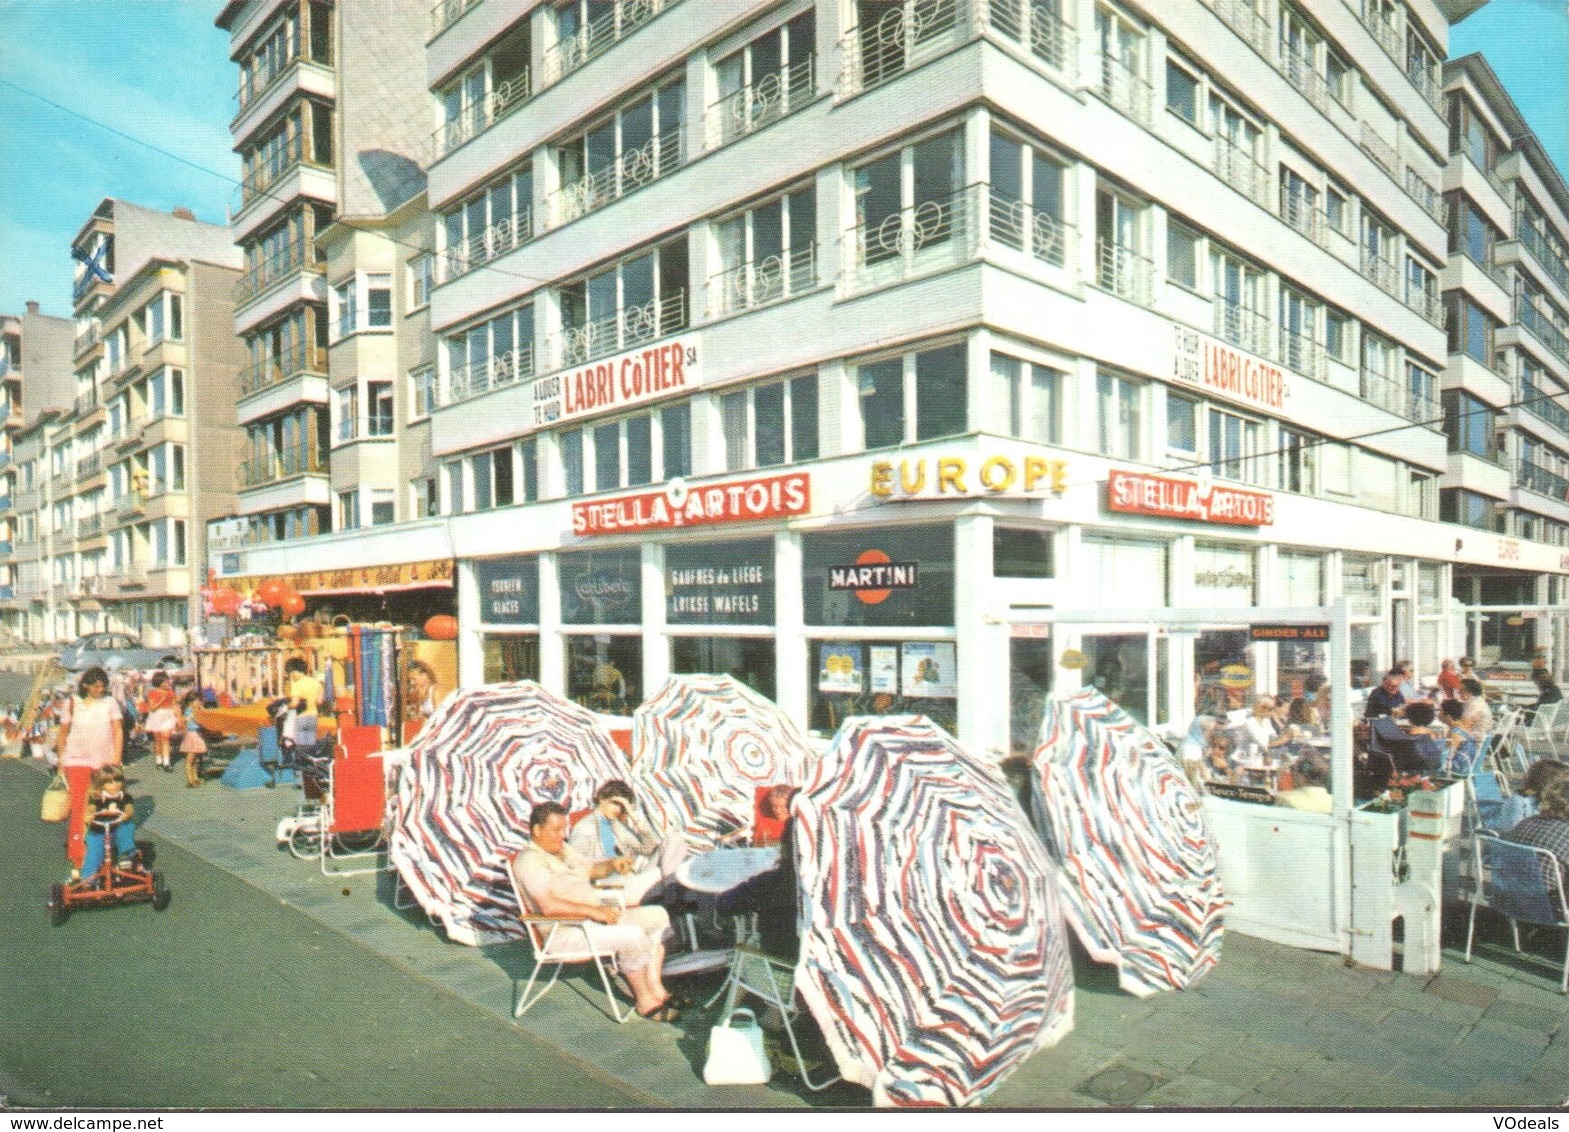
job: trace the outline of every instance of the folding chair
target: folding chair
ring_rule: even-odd
[[[1471,904],[1465,961],[1471,963],[1477,907],[1486,906],[1509,919],[1515,952],[1521,954],[1519,923],[1562,928],[1566,930],[1566,946],[1560,984],[1561,991],[1569,995],[1569,898],[1566,894],[1563,872],[1555,855],[1547,849],[1516,844],[1487,833],[1479,833],[1473,840],[1472,876],[1468,878],[1466,897]]]
[[[794,965],[763,952],[749,943],[737,946],[727,981],[729,989],[720,1018],[728,1018],[743,994],[752,994],[779,1011],[803,1082],[810,1091],[820,1091],[842,1079],[838,1073],[814,1084],[809,1072],[796,1035],[794,1019],[800,1014],[794,1000]]]
[[[607,997],[610,1012],[615,1021],[622,1024],[629,1015],[617,1003],[610,979],[611,974],[618,974],[614,949],[596,937],[597,923],[585,919],[543,916],[539,913],[518,882],[509,859],[506,871],[520,910],[520,918],[532,947],[535,965],[524,988],[514,1004],[513,1015],[519,1018],[548,993],[558,981],[563,965],[593,962]],[[546,983],[536,991],[535,985],[545,965],[552,965],[551,973]]]
[[[392,868],[391,862],[383,859],[386,840],[386,793],[382,758],[378,755],[348,756],[340,754],[333,760],[326,799],[320,814],[320,869],[325,876],[348,876],[382,871]],[[338,868],[333,862],[363,862],[373,859],[378,862],[368,867]]]
[[[1554,730],[1558,725],[1559,715],[1562,707],[1562,703],[1551,703],[1537,709],[1534,716],[1524,732],[1524,738],[1529,748],[1545,742],[1554,757],[1558,757],[1558,745]]]

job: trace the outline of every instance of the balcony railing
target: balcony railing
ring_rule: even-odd
[[[1151,260],[1130,249],[1103,241],[1097,241],[1097,263],[1096,284],[1101,288],[1120,297],[1143,306],[1150,306],[1153,296],[1154,265]]]
[[[239,487],[243,490],[267,485],[297,476],[308,475],[327,475],[328,465],[320,453],[313,448],[300,449],[296,448],[252,458],[242,463],[239,469]]]
[[[1153,99],[1151,85],[1122,60],[1102,53],[1100,60],[1100,73],[1094,91],[1112,106],[1142,124],[1149,125],[1151,121]]]
[[[74,354],[78,356],[87,351],[100,342],[101,338],[101,330],[98,325],[94,324],[85,328],[74,337]]]
[[[1569,478],[1525,460],[1518,460],[1515,470],[1515,481],[1516,485],[1549,497],[1562,502],[1569,502]]]
[[[482,0],[442,0],[432,8],[432,37],[438,34],[457,20],[469,10],[477,5]]]
[[[1327,222],[1324,212],[1303,197],[1287,192],[1283,185],[1280,214],[1282,219],[1291,227],[1303,234],[1320,246],[1327,246]]]
[[[710,316],[715,318],[781,301],[814,289],[817,283],[815,245],[809,244],[803,247],[791,249],[753,261],[746,262],[710,277],[707,290]]]
[[[611,164],[561,188],[549,198],[548,218],[552,227],[558,227],[599,209],[630,192],[656,181],[681,167],[686,159],[684,126],[677,126],[649,139],[636,149],[625,151]]]
[[[103,527],[103,519],[101,515],[91,515],[79,519],[77,523],[77,538],[82,539],[94,537],[102,533]]]
[[[1075,39],[1072,27],[1057,15],[1050,4],[1032,3],[1027,0],[973,0],[983,33],[994,40],[1021,49],[1048,71],[1068,80],[1072,79]]]
[[[815,97],[815,56],[809,56],[794,66],[770,73],[752,84],[739,89],[709,106],[705,115],[708,149],[715,149],[765,127],[808,105]]]
[[[434,279],[437,284],[447,283],[490,261],[527,243],[534,238],[533,214],[531,208],[524,208],[515,216],[496,221],[483,231],[475,234],[461,244],[444,249],[434,260]]]
[[[688,325],[687,295],[684,290],[579,326],[564,328],[556,339],[556,356],[561,367],[576,365],[626,350],[685,329]]]
[[[450,375],[442,404],[447,405],[458,403],[497,389],[518,384],[535,376],[536,364],[534,343],[530,342],[490,359],[454,369]]]
[[[1397,177],[1400,168],[1398,155],[1395,149],[1373,129],[1367,124],[1363,122],[1360,143],[1362,149],[1390,176]]]
[[[232,298],[236,304],[244,303],[267,288],[275,282],[304,270],[307,266],[307,245],[302,239],[288,243],[256,261],[241,277],[233,289]],[[317,269],[314,254],[309,257],[310,269]]]
[[[114,571],[112,579],[121,589],[136,588],[143,588],[147,585],[148,575],[147,563],[140,561],[120,564]]]
[[[1376,9],[1370,0],[1363,0],[1357,12],[1360,20],[1380,45],[1391,58],[1399,62],[1402,55],[1402,38],[1400,28],[1393,22],[1386,20]]]
[[[1408,165],[1405,170],[1405,190],[1423,209],[1429,216],[1441,225],[1446,223],[1443,198],[1435,187]]]
[[[1280,361],[1292,371],[1320,382],[1325,381],[1325,349],[1309,335],[1293,331],[1283,325],[1280,330]]]
[[[296,134],[293,139],[272,150],[246,173],[237,189],[239,202],[234,212],[242,211],[267,191],[270,187],[298,165],[304,157],[304,134]]]
[[[1214,138],[1212,165],[1217,176],[1266,210],[1270,209],[1270,175],[1266,167],[1256,160],[1252,151],[1218,134]]]
[[[128,491],[116,501],[116,517],[122,520],[136,517],[144,512],[148,493],[139,489],[134,489]]]
[[[889,9],[874,25],[851,27],[841,41],[841,94],[847,96],[873,89],[927,62],[950,52],[970,37],[969,3],[964,0],[914,0],[910,7]]]
[[[1569,409],[1558,403],[1553,397],[1563,397],[1569,401],[1569,394],[1550,395],[1532,383],[1527,382],[1522,384],[1521,406],[1538,418],[1556,428],[1564,434],[1569,435]]]
[[[102,455],[98,452],[94,452],[78,460],[76,466],[76,475],[79,480],[102,472]]]
[[[1400,299],[1400,273],[1394,264],[1387,259],[1372,252],[1364,245],[1361,249],[1360,266],[1360,273],[1392,297]]]
[[[1413,389],[1406,383],[1363,369],[1360,374],[1360,396],[1367,402],[1409,420],[1437,430],[1441,426],[1438,401],[1430,394]]]
[[[1405,66],[1406,75],[1432,109],[1442,117],[1446,117],[1440,83],[1433,69],[1422,65],[1419,61],[1408,55]]]
[[[80,417],[89,413],[98,408],[100,401],[98,390],[94,387],[74,397],[74,406],[76,414]]]
[[[874,222],[868,218],[847,231],[843,240],[843,259],[846,281],[852,290],[894,282],[969,261],[979,248],[980,198],[973,190],[961,190],[948,196],[930,199],[881,217]]]
[[[1300,91],[1319,111],[1327,113],[1330,97],[1329,81],[1314,68],[1312,61],[1297,55],[1285,41],[1280,44],[1280,70],[1290,83]]]
[[[388,412],[361,417],[345,417],[339,420],[335,432],[336,444],[342,444],[364,440],[395,440],[395,426],[393,416]]]
[[[1554,250],[1546,235],[1533,224],[1521,218],[1517,218],[1518,238],[1535,262],[1565,291],[1569,291],[1569,268]]]
[[[1433,326],[1442,329],[1445,325],[1445,316],[1441,296],[1436,292],[1413,286],[1408,278],[1406,286],[1405,304],[1420,315]]]
[[[680,0],[616,0],[610,11],[585,25],[576,32],[563,38],[546,50],[543,62],[545,84],[554,83],[603,53],[669,8]]]
[[[312,346],[297,346],[278,357],[258,361],[243,369],[239,376],[240,396],[247,396],[281,383],[301,374],[312,374],[324,377],[327,373],[326,351]]]
[[[1269,60],[1272,43],[1271,28],[1268,19],[1257,11],[1249,0],[1212,0],[1213,8],[1218,17],[1265,58]]]
[[[532,94],[529,70],[525,68],[516,78],[500,83],[483,98],[461,111],[457,117],[445,123],[433,134],[437,158],[445,156],[488,129],[528,101]]]
[[[1238,303],[1234,303],[1217,297],[1213,304],[1213,325],[1216,336],[1248,352],[1267,358],[1273,354],[1274,330],[1272,322],[1267,316]]]
[[[1542,342],[1562,362],[1569,365],[1569,336],[1554,323],[1549,315],[1535,307],[1532,303],[1520,298],[1516,304],[1518,321]]]
[[[1056,267],[1066,267],[1076,230],[1051,213],[986,186],[978,186],[987,193],[989,227],[987,235],[992,243],[1026,253],[1036,259]]]

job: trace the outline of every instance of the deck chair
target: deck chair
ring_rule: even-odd
[[[1559,724],[1559,717],[1562,707],[1562,703],[1551,703],[1538,708],[1523,734],[1528,749],[1544,743],[1556,758],[1558,753],[1558,742],[1555,732]]]
[[[795,1004],[795,972],[792,964],[764,952],[752,943],[737,945],[727,981],[729,988],[721,1018],[728,1018],[743,994],[753,995],[774,1008],[779,1012],[804,1085],[812,1092],[820,1091],[842,1079],[837,1073],[815,1083],[807,1068],[795,1030],[801,1009]]]
[[[1545,849],[1513,843],[1483,832],[1473,839],[1472,875],[1468,877],[1465,896],[1471,905],[1464,961],[1471,963],[1477,908],[1486,906],[1509,919],[1516,954],[1521,953],[1519,922],[1566,929],[1566,945],[1560,982],[1561,993],[1569,994],[1569,898],[1566,894],[1563,872],[1555,855]]]
[[[506,870],[520,913],[520,919],[533,950],[534,967],[523,990],[514,1003],[513,1017],[520,1017],[545,996],[558,980],[564,965],[593,962],[605,991],[611,1016],[619,1023],[624,1023],[630,1012],[620,1009],[610,979],[611,974],[618,974],[614,949],[596,938],[596,922],[575,918],[549,917],[540,914],[518,882],[509,859]],[[541,972],[548,964],[552,968],[548,981],[536,990],[536,984]]]
[[[320,814],[320,869],[325,876],[349,876],[383,871],[394,866],[385,858],[386,836],[386,796],[383,761],[379,755],[351,756],[339,754],[332,763],[326,800]]]

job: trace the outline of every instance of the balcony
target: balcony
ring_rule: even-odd
[[[100,535],[103,531],[103,517],[99,515],[93,515],[80,518],[77,522],[77,539],[87,539]]]
[[[1218,17],[1267,60],[1271,60],[1272,35],[1269,20],[1257,11],[1249,0],[1212,0],[1213,9]]]
[[[527,102],[533,94],[529,71],[525,67],[521,74],[513,79],[500,83],[483,98],[466,108],[455,118],[442,125],[433,135],[436,160],[444,157],[485,131]]]
[[[1098,240],[1096,247],[1096,286],[1140,306],[1150,306],[1153,300],[1154,262],[1128,248]]]
[[[686,160],[684,126],[678,126],[650,138],[636,149],[625,151],[611,164],[563,187],[548,198],[547,218],[551,228],[559,227],[610,204],[628,193],[652,183],[682,167]]]
[[[279,357],[256,362],[241,371],[238,379],[241,398],[281,384],[299,375],[327,376],[326,351],[315,347],[297,346]]]
[[[1565,435],[1569,435],[1569,409],[1562,406],[1555,400],[1555,396],[1569,398],[1569,394],[1550,394],[1526,381],[1522,386],[1520,406],[1541,420],[1557,429]]]
[[[1214,138],[1212,166],[1216,174],[1228,184],[1266,210],[1271,209],[1270,172],[1255,158],[1251,150],[1217,134]]]
[[[1361,133],[1360,145],[1364,152],[1390,176],[1398,179],[1400,164],[1396,149],[1367,124],[1363,123]]]
[[[489,360],[458,368],[452,371],[440,403],[444,406],[465,401],[497,389],[517,384],[531,379],[536,373],[535,345],[531,342]]]
[[[544,85],[555,83],[588,63],[680,1],[678,0],[616,0],[610,11],[563,38],[546,50],[543,61]]]
[[[432,39],[454,23],[472,8],[478,5],[482,0],[441,0],[431,11],[432,30]]]
[[[1400,300],[1400,273],[1394,264],[1387,259],[1372,252],[1365,245],[1361,248],[1360,273],[1366,278],[1392,297]]]
[[[562,368],[580,364],[627,350],[683,330],[689,325],[686,292],[682,291],[580,326],[564,328],[557,339],[556,358]]]
[[[445,284],[464,275],[478,267],[531,241],[535,236],[532,211],[525,208],[515,217],[499,220],[483,231],[472,236],[462,244],[447,248],[434,258],[434,279],[437,284]]]
[[[271,153],[267,159],[258,163],[244,177],[231,198],[229,217],[231,224],[260,199],[275,195],[269,190],[290,174],[303,167],[313,168],[331,174],[332,166],[304,157],[304,135],[297,135],[292,142]]]
[[[1415,287],[1407,280],[1405,304],[1431,325],[1438,329],[1445,329],[1446,318],[1441,297],[1436,291],[1430,291]]]
[[[783,301],[814,289],[817,284],[815,245],[808,245],[802,248],[789,249],[762,259],[744,263],[710,277],[707,289],[710,318],[717,318]]]
[[[1247,352],[1266,358],[1272,358],[1275,335],[1273,323],[1266,315],[1242,305],[1216,297],[1213,304],[1213,328],[1216,336]]]
[[[1525,460],[1520,460],[1516,462],[1514,483],[1518,486],[1561,502],[1569,502],[1569,478]]]
[[[303,241],[295,241],[260,259],[244,273],[234,287],[232,297],[235,304],[240,306],[267,289],[274,283],[308,269],[314,271],[322,269],[313,256],[307,257],[307,244]]]
[[[1431,218],[1441,225],[1446,225],[1446,220],[1442,196],[1435,187],[1408,165],[1405,170],[1405,190]]]
[[[1312,61],[1296,54],[1288,44],[1283,41],[1280,45],[1280,70],[1284,77],[1318,109],[1327,115],[1331,94],[1327,78],[1316,70]]]
[[[1286,192],[1283,186],[1280,214],[1282,219],[1291,227],[1322,247],[1328,247],[1328,227],[1325,213],[1303,197]]]
[[[1545,232],[1540,231],[1536,226],[1520,217],[1517,211],[1516,228],[1520,242],[1540,268],[1565,291],[1569,293],[1569,268],[1552,247]]]
[[[116,501],[116,517],[119,521],[124,522],[137,518],[145,512],[147,496],[146,490],[131,489]]]
[[[1401,61],[1403,40],[1401,30],[1396,23],[1384,19],[1370,0],[1363,0],[1356,10],[1359,19],[1387,54],[1398,63]]]
[[[706,145],[711,150],[722,147],[780,120],[815,100],[815,55],[792,67],[768,74],[762,80],[741,88],[710,105],[705,113]]]
[[[79,358],[101,342],[101,328],[96,324],[92,324],[76,335],[74,341],[73,357]]]
[[[132,589],[142,589],[146,587],[148,577],[146,565],[141,561],[120,564],[111,579],[121,590]]]
[[[1517,298],[1516,306],[1518,322],[1527,329],[1563,363],[1569,366],[1569,337],[1555,323],[1548,314],[1522,298]]]
[[[101,452],[93,452],[77,461],[76,466],[76,478],[80,480],[98,474],[103,470]]]
[[[1151,85],[1125,62],[1104,54],[1100,58],[1100,76],[1092,90],[1110,105],[1146,127],[1150,125],[1152,118],[1153,94]]]
[[[272,453],[243,462],[238,469],[238,487],[242,490],[260,487],[298,476],[307,475],[327,475],[329,468],[321,453],[313,449],[288,449],[277,453]]]
[[[1441,430],[1441,416],[1437,399],[1429,394],[1413,389],[1407,384],[1363,368],[1360,373],[1360,395],[1364,401],[1411,421],[1437,431]]]
[[[1421,65],[1419,61],[1408,56],[1405,63],[1405,74],[1423,98],[1438,115],[1447,119],[1440,82],[1434,70]]]

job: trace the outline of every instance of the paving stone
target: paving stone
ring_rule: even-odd
[[[1483,1008],[1489,1007],[1498,996],[1497,990],[1474,979],[1451,975],[1439,974],[1425,987],[1425,993],[1450,1001]]]
[[[1556,1011],[1507,999],[1501,999],[1488,1008],[1484,1016],[1484,1021],[1489,1023],[1498,1022],[1525,1030],[1537,1032],[1550,1037],[1569,1020],[1569,1009]]]
[[[1485,1041],[1492,1040],[1502,1044],[1528,1048],[1534,1051],[1532,1058],[1533,1063],[1549,1046],[1550,1036],[1542,1032],[1497,1022],[1490,1023],[1485,1019],[1473,1028],[1462,1040],[1462,1044],[1476,1040]]]
[[[1327,1086],[1322,1080],[1295,1075],[1288,1070],[1277,1073],[1255,1090],[1261,1107],[1274,1108],[1324,1108],[1337,1106],[1345,1094],[1345,1088],[1338,1086]]]
[[[1249,1090],[1226,1084],[1198,1075],[1185,1075],[1156,1088],[1140,1102],[1139,1107],[1164,1108],[1209,1108],[1230,1106],[1242,1097],[1248,1095]]]

